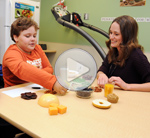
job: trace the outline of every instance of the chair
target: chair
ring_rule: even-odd
[[[0,88],[4,88],[4,83],[2,70],[2,64],[0,64]]]

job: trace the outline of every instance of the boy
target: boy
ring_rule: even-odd
[[[7,50],[4,55],[3,60],[3,69],[4,87],[7,87],[15,85],[24,83],[31,82],[41,85],[46,88],[52,90],[56,91],[59,94],[63,95],[66,93],[67,89],[66,89],[59,84],[54,75],[52,75],[53,71],[53,69],[47,58],[40,45],[37,45],[37,40],[36,35],[37,37],[37,31],[39,28],[36,22],[30,18],[22,17],[14,21],[11,26],[11,37],[15,44],[11,45]]]

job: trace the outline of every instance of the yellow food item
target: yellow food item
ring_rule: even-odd
[[[59,104],[55,103],[51,103],[49,107],[57,107],[58,109]]]
[[[58,113],[58,108],[56,107],[49,107],[49,114],[52,115],[57,115]]]
[[[104,96],[107,97],[107,95],[113,93],[114,85],[112,84],[105,84],[104,92]]]
[[[98,108],[101,108],[106,109],[111,107],[111,103],[105,100],[101,99],[95,99],[95,101],[94,99],[92,103],[93,105],[94,106]]]
[[[38,104],[43,107],[47,107],[48,108],[49,107],[51,103],[55,103],[59,104],[59,100],[55,95],[51,94],[45,94],[41,96],[38,101]]]
[[[59,105],[58,107],[58,111],[61,115],[62,114],[66,113],[67,109],[67,107],[63,105]]]

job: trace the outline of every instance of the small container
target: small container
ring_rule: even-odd
[[[85,89],[78,91],[76,91],[76,95],[77,97],[86,99],[91,98],[91,95],[93,91],[93,89],[89,88],[85,88]]]
[[[47,50],[47,45],[45,44],[39,44],[43,50]]]
[[[110,83],[106,83],[108,84],[105,84],[104,92],[104,96],[107,97],[107,95],[113,93],[114,87],[114,85]]]

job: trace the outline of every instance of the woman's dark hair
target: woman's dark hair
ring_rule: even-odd
[[[38,25],[35,21],[30,18],[25,17],[21,17],[17,19],[12,23],[11,28],[10,35],[12,40],[15,42],[14,37],[12,36],[16,35],[18,37],[22,31],[26,30],[32,26],[34,26],[36,31],[37,30],[39,29]]]
[[[114,19],[111,25],[115,22],[119,24],[122,37],[122,43],[120,44],[120,48],[121,52],[119,55],[117,48],[113,48],[110,46],[111,42],[111,40],[106,41],[106,44],[109,49],[108,55],[108,59],[109,63],[113,63],[120,66],[126,65],[125,64],[126,59],[127,59],[134,48],[140,48],[143,52],[143,47],[140,45],[139,45],[137,37],[138,33],[138,25],[135,19],[129,16],[125,15],[123,16],[121,16]],[[110,29],[109,27],[109,31],[110,33]]]

